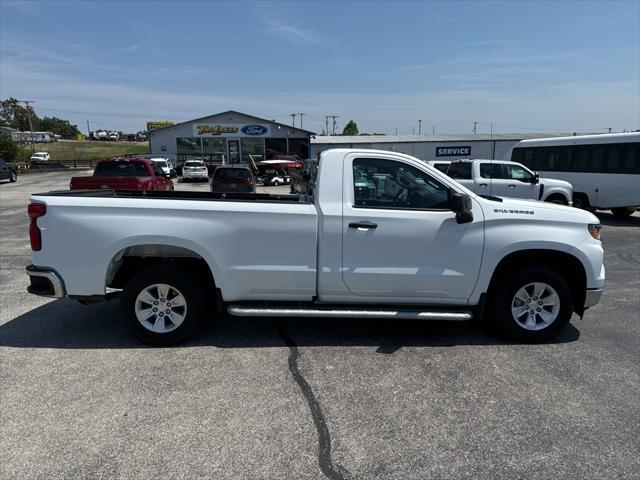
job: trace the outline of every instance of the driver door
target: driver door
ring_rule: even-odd
[[[342,280],[350,293],[365,302],[393,300],[415,303],[463,303],[472,293],[478,276],[483,247],[482,211],[476,203],[473,207],[474,222],[458,224],[450,206],[450,189],[418,167],[418,161],[413,163],[371,155],[371,159],[347,156],[344,163],[343,208]]]
[[[506,180],[505,185],[505,196],[516,198],[531,199],[538,199],[540,186],[535,180],[534,174],[522,166],[517,164],[512,164],[504,163],[503,168],[504,176]]]

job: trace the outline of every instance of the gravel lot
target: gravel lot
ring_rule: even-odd
[[[0,478],[208,478],[305,479],[312,478],[395,479],[640,478],[639,367],[640,215],[621,221],[601,212],[608,278],[604,299],[581,320],[575,319],[556,342],[542,345],[518,345],[503,341],[479,325],[377,321],[286,320],[223,318],[193,342],[174,348],[147,348],[131,337],[119,322],[117,300],[85,307],[69,300],[44,300],[26,293],[27,277],[22,270],[30,261],[26,209],[29,193],[67,187],[70,174],[53,172],[21,176],[16,184],[0,183]],[[206,184],[179,184],[178,189],[207,189]]]

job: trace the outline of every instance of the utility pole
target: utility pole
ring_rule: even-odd
[[[329,115],[326,117],[331,118],[332,118],[332,134],[335,135],[335,131],[337,122],[336,123],[336,118],[340,118],[339,117],[338,115]]]
[[[397,134],[398,131],[396,126],[395,131],[395,132],[396,137],[398,133]]]
[[[89,142],[91,142],[91,133],[89,120],[87,120],[87,129]]]
[[[608,127],[608,133],[611,133],[612,127]]]
[[[476,134],[477,132],[477,124],[480,122],[474,121],[473,124],[474,124],[473,129],[473,133]]]
[[[297,114],[296,113],[293,113],[289,115],[292,116],[292,125],[295,129],[295,118]]]
[[[329,131],[328,122],[329,116],[327,115],[325,115],[325,135],[329,135]]]
[[[304,113],[298,113],[298,114],[300,117],[300,127],[302,130],[303,126],[303,116],[306,114]]]
[[[412,127],[412,135],[415,135],[415,127],[416,126]]]
[[[419,135],[421,135],[421,126],[422,120],[418,120],[419,124],[418,136]]]
[[[30,134],[33,153],[35,153],[35,146],[33,133],[33,129],[31,115],[31,111],[29,107],[29,105],[34,103],[34,101],[26,100],[21,100],[20,103],[25,103],[26,107],[30,129]]]
[[[432,135],[435,136],[435,125],[433,125],[432,128]]]

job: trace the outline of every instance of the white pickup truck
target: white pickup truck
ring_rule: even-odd
[[[469,189],[480,195],[530,199],[572,206],[573,187],[569,182],[548,178],[540,178],[538,174],[533,172],[523,165],[515,162],[495,160],[472,159],[474,160],[461,160],[451,162],[446,172],[449,176]]]
[[[192,336],[205,317],[214,317],[224,311],[234,316],[375,318],[433,320],[469,320],[478,316],[492,320],[502,332],[523,341],[541,341],[555,336],[569,321],[573,311],[580,315],[600,300],[605,276],[598,218],[586,211],[534,201],[480,197],[417,158],[385,151],[338,149],[322,152],[314,188],[314,196],[195,192],[67,191],[33,194],[29,208],[33,265],[27,267],[33,294],[91,302],[119,295],[124,323],[141,340],[155,344],[170,344]]]

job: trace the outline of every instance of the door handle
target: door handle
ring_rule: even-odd
[[[516,185],[514,184],[509,184],[508,187],[511,188],[516,188]]]
[[[486,183],[480,183],[479,186],[482,187],[486,187],[489,185]]]
[[[349,223],[349,228],[358,228],[369,229],[373,229],[377,228],[377,224],[375,223],[364,221],[366,222],[357,222]]]

